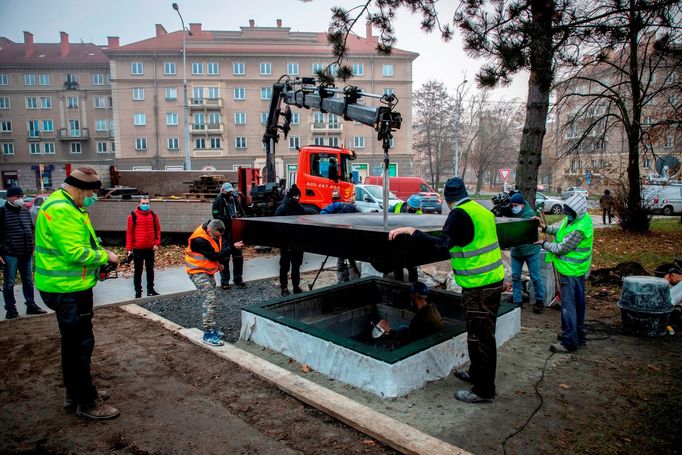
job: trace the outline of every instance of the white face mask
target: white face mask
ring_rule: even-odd
[[[518,214],[523,210],[523,206],[513,206],[512,209],[512,213],[514,214]]]
[[[15,200],[10,202],[10,203],[16,207],[22,207],[24,203],[24,199],[23,198],[19,198]]]

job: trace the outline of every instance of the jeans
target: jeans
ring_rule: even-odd
[[[291,268],[291,281],[294,288],[299,287],[300,281],[300,269],[303,259],[303,251],[293,250],[285,247],[280,249],[280,269],[279,273],[280,277],[280,285],[283,290],[288,288],[288,273]]]
[[[155,253],[153,249],[133,249],[134,271],[134,286],[136,294],[142,292],[142,275],[143,263],[146,270],[147,290],[148,292],[154,289],[154,259]]]
[[[32,268],[32,256],[4,256],[3,259],[5,263],[4,268],[4,273],[3,294],[5,306],[5,310],[15,309],[16,301],[14,294],[14,287],[16,280],[17,270],[21,276],[23,295],[27,306],[35,305],[34,296],[34,284]]]
[[[522,288],[521,275],[524,262],[527,264],[530,278],[533,283],[536,303],[544,303],[545,291],[540,270],[540,254],[538,253],[528,256],[511,256],[512,280],[513,302],[520,305],[522,301]]]
[[[584,328],[585,310],[585,276],[576,277],[560,275],[561,315],[562,331],[561,342],[564,347],[569,350],[574,351],[578,349],[579,345],[586,343],[587,339],[586,333]]]
[[[466,308],[467,342],[470,361],[469,374],[473,383],[472,392],[483,398],[494,398],[496,392],[495,387],[496,365],[496,340],[495,336],[497,315],[499,310],[503,281],[489,285],[472,288],[463,288],[462,293],[464,307]]]
[[[244,262],[242,250],[234,248],[234,244],[230,244],[230,253],[225,255],[225,259],[223,264],[224,268],[220,273],[220,277],[221,286],[228,285],[230,280],[230,272],[229,261],[231,255],[234,268],[233,271],[233,283],[238,284],[243,282],[243,266]],[[223,242],[229,241],[224,239]]]
[[[97,398],[97,393],[92,381],[90,367],[95,341],[92,329],[93,305],[93,295],[92,288],[82,291],[67,293],[54,293],[39,291],[47,307],[53,310],[56,316],[61,335],[61,356],[63,379],[67,394],[74,399],[77,404],[86,407],[92,406]]]

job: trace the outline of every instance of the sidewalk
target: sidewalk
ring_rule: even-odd
[[[95,306],[120,302],[134,299],[133,277],[125,278],[110,279],[99,283],[94,287],[94,296]],[[155,288],[160,294],[164,295],[195,290],[196,289],[184,270],[184,266],[161,269],[155,272]],[[244,275],[245,282],[269,278],[279,277],[279,255],[265,257],[256,257],[244,260]],[[325,257],[317,254],[305,253],[301,267],[301,272],[315,271],[319,269]],[[18,311],[21,316],[26,316],[26,308],[21,285],[16,285],[14,291]],[[35,293],[36,303],[42,308],[50,312],[44,304],[36,288]],[[4,306],[0,311],[0,321],[5,319],[5,313]],[[326,267],[335,266],[336,261],[327,261]],[[143,296],[146,296],[145,280],[143,272]]]

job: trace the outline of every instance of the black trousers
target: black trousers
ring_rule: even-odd
[[[472,392],[483,398],[493,398],[495,394],[496,358],[496,341],[495,337],[496,321],[500,303],[503,281],[489,285],[472,288],[463,288],[462,293],[464,306],[466,310],[467,340],[470,361],[469,374],[473,382]]]
[[[154,289],[154,261],[155,253],[153,249],[133,249],[134,265],[134,287],[136,293],[142,293],[142,277],[143,263],[146,270],[147,290],[150,291]]]
[[[235,248],[233,243],[225,243],[230,241],[223,239],[223,245],[228,244],[230,247],[229,254],[223,254],[224,260],[223,264],[224,268],[220,273],[220,279],[221,285],[228,285],[230,280],[230,268],[229,264],[231,255],[234,268],[233,266],[233,283],[238,284],[243,282],[243,270],[244,262],[242,250]]]
[[[603,208],[602,210],[602,214],[603,224],[606,224],[607,214],[608,216],[608,223],[611,224],[612,213],[612,209],[610,208]]]
[[[61,335],[61,359],[64,384],[68,395],[74,399],[76,403],[86,407],[93,405],[97,397],[97,393],[91,378],[91,358],[95,343],[92,327],[93,307],[93,295],[92,288],[87,290],[70,293],[52,293],[40,291],[41,296],[47,307],[55,312]]]
[[[303,261],[303,251],[294,250],[286,248],[281,248],[280,253],[281,253],[279,265],[280,265],[280,285],[282,289],[288,288],[288,273],[291,268],[291,280],[293,287],[299,287],[300,283],[300,267]]]

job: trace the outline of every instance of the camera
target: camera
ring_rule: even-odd
[[[132,262],[133,258],[133,254],[131,253],[122,261],[118,264],[110,263],[100,266],[98,273],[98,280],[103,281],[107,279],[118,278],[117,269],[118,265],[126,265]]]
[[[507,217],[512,216],[511,208],[511,197],[518,191],[512,190],[506,192],[501,192],[497,195],[492,197],[493,207],[491,210],[496,217]]]

